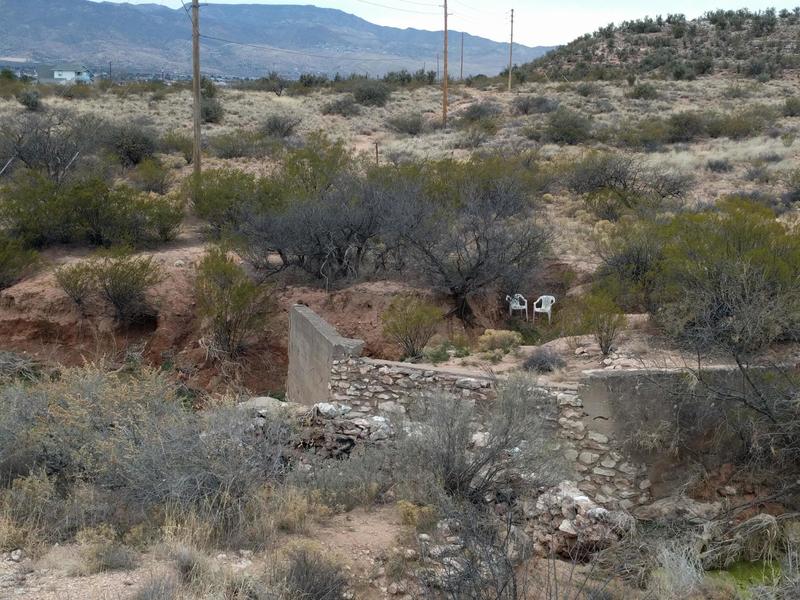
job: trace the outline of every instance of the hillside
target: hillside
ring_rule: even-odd
[[[379,26],[342,11],[295,5],[226,5],[204,4],[201,17],[203,33],[210,38],[203,41],[203,68],[208,73],[235,76],[261,75],[274,69],[288,75],[304,72],[368,72],[373,74],[402,69],[433,68],[441,48],[442,34],[437,32]],[[23,58],[32,61],[77,61],[105,67],[112,60],[117,69],[141,72],[166,70],[178,73],[189,73],[191,62],[191,27],[182,9],[174,10],[163,6],[98,3],[85,0],[0,0],[0,56]],[[471,35],[465,35],[465,74],[494,74],[503,69],[507,59],[507,45]],[[521,62],[543,55],[547,48],[516,45],[515,51]],[[288,51],[282,52],[221,42],[210,37],[221,38],[252,45],[264,45]],[[454,49],[450,60],[459,59]]]
[[[781,76],[800,67],[800,8],[790,10],[752,12],[745,9],[734,11],[717,10],[706,13],[701,19],[688,20],[682,15],[661,16],[608,25],[554,50],[539,59],[521,66],[522,72],[534,79],[566,80],[624,78],[631,74],[669,79],[685,80],[717,72],[733,74],[764,80]]]

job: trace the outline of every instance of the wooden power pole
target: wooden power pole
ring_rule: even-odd
[[[194,176],[195,180],[194,185],[199,186],[201,183],[201,85],[200,62],[200,40],[199,17],[199,0],[192,0],[192,27],[193,49],[193,113],[194,133],[193,154]]]
[[[460,59],[460,75],[459,80],[463,81],[464,54],[464,33],[462,30],[461,36]]]
[[[447,127],[448,99],[448,9],[447,0],[444,0],[443,6],[444,8],[444,52],[443,75],[443,126]]]
[[[512,78],[513,56],[513,37],[514,15],[514,10],[512,7],[511,12],[511,28],[510,43],[509,54],[508,77],[508,91],[511,92],[512,88]]]

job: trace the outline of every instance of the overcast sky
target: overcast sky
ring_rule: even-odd
[[[526,0],[449,0],[450,28],[501,41],[508,40],[510,8],[515,8],[515,41],[531,46],[562,44],[606,24],[655,14],[684,13],[690,18],[717,8],[735,9],[745,6],[753,10],[775,6],[775,1],[744,0],[729,2],[722,0],[652,0],[646,3],[639,0],[550,0],[546,2]],[[439,7],[441,0],[318,0],[311,2],[292,2],[285,0],[202,0],[225,4],[312,4],[322,7],[337,8],[378,24],[404,28],[409,27],[433,30],[442,30],[442,11]],[[180,0],[126,0],[134,4],[157,3],[173,8],[181,7]],[[110,0],[118,3],[125,0]]]

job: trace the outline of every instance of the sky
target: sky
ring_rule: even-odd
[[[531,46],[549,46],[562,44],[609,23],[671,13],[683,13],[692,18],[717,8],[736,9],[745,6],[753,11],[774,6],[787,8],[797,4],[776,5],[775,1],[747,0],[728,2],[721,0],[652,0],[646,3],[639,0],[550,0],[546,3],[530,0],[449,0],[450,29],[465,32],[499,41],[508,41],[510,30],[510,9],[515,9],[514,41]],[[441,31],[443,24],[442,0],[319,0],[295,2],[288,0],[202,0],[218,4],[311,4],[322,7],[339,9],[378,24],[403,28],[409,27]],[[109,0],[137,4],[157,3],[173,8],[181,7],[181,0]]]

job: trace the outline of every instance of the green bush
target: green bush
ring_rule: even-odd
[[[583,327],[592,333],[603,355],[608,355],[611,351],[615,342],[626,323],[626,318],[619,307],[608,292],[601,290],[594,290],[583,301]]]
[[[215,98],[205,97],[201,99],[201,118],[204,123],[220,123],[224,116],[224,109],[220,101]]]
[[[132,180],[137,189],[147,192],[153,192],[159,194],[165,194],[169,186],[169,174],[167,169],[159,160],[152,158],[146,158],[139,163],[131,175]]]
[[[590,119],[581,113],[560,106],[560,108],[548,116],[545,133],[548,140],[554,143],[573,145],[581,143],[590,139],[592,132],[592,125]]]
[[[79,262],[58,268],[55,272],[55,277],[58,284],[83,313],[85,309],[87,300],[95,290],[96,286],[96,279],[95,266],[93,262]]]
[[[398,132],[412,136],[418,135],[424,132],[426,124],[424,117],[418,113],[408,113],[410,114],[396,116],[387,120],[387,124],[393,129]]]
[[[627,94],[628,97],[632,99],[651,100],[657,99],[659,95],[657,88],[653,85],[649,83],[640,83],[633,86],[633,87]]]
[[[285,115],[270,115],[260,127],[261,134],[271,138],[277,138],[281,139],[290,137],[301,122],[299,118],[295,118]]]
[[[557,110],[559,104],[557,100],[553,100],[543,96],[533,96],[528,95],[524,96],[516,96],[512,102],[512,113],[519,115],[530,115],[540,113],[549,113]]]
[[[234,357],[240,354],[248,337],[263,330],[271,304],[266,288],[253,282],[241,266],[235,263],[223,249],[211,248],[199,264],[196,284],[198,313],[205,321],[213,339],[214,347],[230,357]]]
[[[322,114],[327,115],[335,114],[345,117],[351,117],[359,115],[361,110],[352,95],[347,95],[347,96],[334,100],[322,106]]]
[[[241,130],[236,130],[231,132],[221,133],[210,137],[209,144],[212,153],[219,158],[228,159],[244,157],[262,157],[269,153],[270,145],[262,133],[253,131]]]
[[[153,156],[157,147],[157,141],[154,135],[146,128],[134,123],[129,123],[110,127],[107,136],[107,143],[123,166],[135,166],[144,160]]]
[[[260,204],[261,193],[262,189],[258,180],[255,176],[244,172],[232,169],[205,170],[200,184],[194,191],[194,207],[196,215],[210,223],[213,233],[218,236],[233,229],[241,222],[242,212],[245,208]]]
[[[405,358],[414,359],[420,357],[424,348],[433,336],[442,318],[441,311],[435,306],[419,298],[412,296],[398,296],[391,303],[387,309],[381,316],[384,334],[402,347]]]
[[[657,318],[672,335],[696,348],[718,348],[739,357],[761,350],[776,340],[797,335],[800,291],[796,276],[800,263],[800,241],[790,228],[776,220],[773,210],[743,197],[723,200],[718,210],[678,215],[662,226],[661,235],[664,240],[662,255],[654,272],[654,294]]]
[[[9,287],[21,279],[37,262],[37,255],[34,251],[26,249],[23,245],[0,234],[0,290]]]
[[[193,140],[191,136],[176,131],[172,131],[164,135],[161,141],[161,147],[166,152],[177,152],[182,155],[187,164],[191,164],[193,160]]]
[[[152,257],[135,257],[127,251],[122,249],[110,253],[98,260],[95,270],[100,295],[114,307],[116,321],[126,324],[149,320],[155,315],[155,310],[148,301],[146,295],[147,291],[161,281],[160,268]]]
[[[487,101],[481,101],[469,105],[460,115],[460,121],[462,125],[474,125],[484,123],[498,116],[501,111],[500,107],[495,103]]]
[[[785,100],[782,112],[784,116],[791,117],[796,117],[800,116],[800,97],[796,96],[792,96]]]
[[[365,80],[360,82],[354,87],[353,96],[356,102],[365,106],[374,106],[381,107],[386,105],[391,95],[391,91],[389,87],[382,82],[373,80]]]

